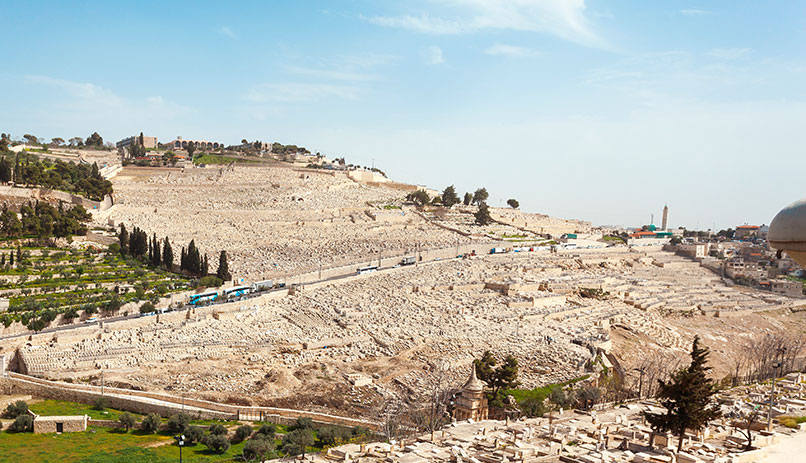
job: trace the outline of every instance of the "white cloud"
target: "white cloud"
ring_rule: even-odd
[[[437,17],[427,13],[418,15],[364,17],[367,21],[381,26],[407,29],[422,33],[441,35],[470,33],[486,29],[516,30],[548,33],[579,44],[598,47],[606,47],[606,43],[591,30],[585,14],[586,6],[584,0],[432,0],[432,3],[452,9],[454,18]]]
[[[21,126],[45,126],[57,133],[82,133],[88,126],[99,131],[108,141],[120,136],[130,135],[133,126],[148,133],[157,131],[165,127],[183,123],[188,114],[192,112],[191,108],[177,104],[160,96],[136,97],[121,96],[113,91],[93,83],[77,82],[41,75],[29,75],[22,78],[22,90],[31,94],[32,104],[24,106],[19,112]],[[25,88],[28,86],[36,86],[37,88]]]
[[[329,98],[347,99],[352,100],[358,98],[362,89],[356,86],[319,83],[282,82],[284,83],[265,83],[254,87],[248,91],[244,98],[248,101],[259,103],[274,101],[275,102],[305,102],[316,101]]]
[[[218,32],[221,34],[233,39],[237,38],[236,34],[227,26],[223,26],[219,28]]]
[[[380,16],[365,18],[369,22],[381,26],[408,29],[418,32],[440,35],[449,35],[470,32],[472,29],[469,24],[464,24],[460,22],[431,17],[427,14],[423,14],[419,16],[410,16],[408,15],[396,17]]]
[[[738,59],[747,55],[753,51],[751,48],[716,48],[706,52],[706,55],[709,56],[721,59],[730,60]]]
[[[432,46],[427,49],[427,59],[428,63],[436,65],[437,64],[443,64],[445,61],[442,49],[438,46]]]
[[[326,69],[320,69],[292,66],[286,66],[286,69],[291,72],[301,75],[326,79],[345,81],[371,81],[379,79],[377,75],[354,72],[349,71]]]
[[[62,90],[68,96],[89,102],[95,104],[106,106],[122,106],[124,99],[109,90],[91,83],[84,83],[76,82],[39,75],[25,76],[25,80],[30,83],[45,85]]]
[[[528,48],[518,46],[502,44],[495,44],[486,49],[484,53],[491,55],[496,55],[512,57],[521,57],[538,56],[541,54],[539,51]]]
[[[687,16],[700,16],[708,14],[710,14],[710,11],[694,8],[687,8],[689,9],[684,9],[680,10],[680,13]]]

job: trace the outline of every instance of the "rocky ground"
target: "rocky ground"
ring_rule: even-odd
[[[798,300],[769,299],[769,293],[750,293],[727,287],[700,265],[665,253],[647,254],[619,248],[575,253],[523,253],[445,261],[396,269],[303,289],[293,296],[254,299],[224,307],[215,316],[190,313],[173,321],[149,318],[136,327],[114,324],[79,341],[23,347],[21,353],[32,374],[75,380],[94,376],[103,367],[109,380],[128,387],[161,390],[231,402],[295,406],[371,416],[384,398],[415,396],[427,388],[435,370],[447,370],[450,384],[460,385],[472,359],[488,349],[501,356],[512,353],[519,360],[524,388],[558,382],[585,375],[597,349],[612,352],[633,382],[638,380],[632,369],[654,360],[667,369],[686,356],[694,335],[699,335],[714,351],[715,374],[720,378],[730,372],[730,359],[744,347],[739,340],[803,329],[803,317],[790,311]],[[670,313],[637,307],[636,295],[655,287],[670,291],[671,295],[696,301],[702,288],[711,288],[739,311],[743,303],[750,311],[727,319],[685,311]],[[373,379],[370,386],[350,387],[347,374]],[[582,297],[578,291],[599,284],[603,297]],[[675,284],[695,276],[701,283]]]

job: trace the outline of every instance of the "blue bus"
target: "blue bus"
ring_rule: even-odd
[[[252,289],[250,286],[239,286],[223,290],[223,298],[227,300],[238,298],[248,295]]]
[[[208,292],[192,295],[190,298],[189,303],[192,305],[199,305],[215,301],[218,297],[218,293],[213,291]]]

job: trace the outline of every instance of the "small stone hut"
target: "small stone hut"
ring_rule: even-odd
[[[36,416],[33,422],[34,428],[33,433],[53,433],[86,431],[89,418],[87,415],[79,415],[77,416]]]

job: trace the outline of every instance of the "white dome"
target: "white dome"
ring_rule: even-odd
[[[803,266],[806,266],[806,199],[802,199],[786,207],[779,212],[772,221],[769,228],[768,237],[768,241],[770,246],[776,249],[787,252],[790,256]]]
[[[788,206],[780,211],[771,222],[768,234],[768,240],[773,247],[787,251],[787,250],[806,251],[806,199],[802,199]]]

